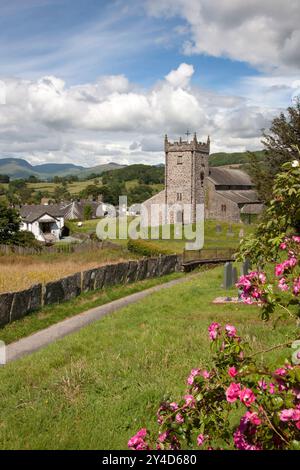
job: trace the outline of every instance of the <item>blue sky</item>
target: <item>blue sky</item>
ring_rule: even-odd
[[[260,147],[261,128],[267,126],[276,112],[289,105],[300,87],[299,78],[299,3],[294,0],[266,0],[263,4],[256,0],[171,0],[0,0],[0,79],[6,90],[6,107],[0,109],[0,155],[22,156],[35,163],[60,160],[68,161],[72,159],[80,164],[99,163],[112,159],[126,163],[140,161],[154,163],[163,158],[161,138],[166,131],[175,137],[188,127],[199,132],[200,136],[211,133],[214,150],[240,150]],[[27,123],[23,122],[24,111],[27,112]],[[126,122],[126,117],[137,122]],[[1,122],[1,112],[6,115]]]

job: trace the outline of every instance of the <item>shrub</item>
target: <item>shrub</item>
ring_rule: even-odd
[[[143,256],[157,256],[161,254],[173,254],[173,252],[172,251],[165,248],[160,247],[154,243],[151,242],[147,240],[139,239],[135,240],[131,239],[129,239],[127,243],[127,247],[129,251],[137,254]]]
[[[255,355],[250,353],[248,346],[238,335],[235,327],[228,324],[223,328],[219,323],[214,322],[208,327],[213,354],[213,366],[210,370],[194,368],[187,379],[187,390],[180,402],[170,401],[161,403],[157,413],[159,428],[157,435],[151,435],[146,429],[142,429],[128,441],[129,449],[139,450],[156,449],[162,450],[200,447],[209,450],[226,448],[244,450],[300,449],[300,340],[292,343],[293,350],[292,361],[286,361],[283,366],[275,370],[271,370],[264,365],[256,364]]]

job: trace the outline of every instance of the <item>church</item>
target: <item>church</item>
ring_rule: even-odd
[[[174,142],[170,142],[166,134],[164,145],[165,155],[165,189],[143,203],[143,210],[149,212],[153,206],[164,204],[166,208],[176,205],[176,213],[165,219],[166,223],[184,222],[185,224],[197,222],[197,205],[204,207],[204,215],[206,219],[213,219],[222,221],[251,223],[262,211],[263,205],[259,199],[253,183],[247,173],[239,169],[219,167],[211,167],[209,163],[210,147],[210,138],[205,142],[199,142],[195,133],[192,140],[181,140]]]

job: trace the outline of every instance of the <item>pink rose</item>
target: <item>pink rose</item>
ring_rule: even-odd
[[[177,413],[175,418],[177,423],[182,424],[184,421],[184,419],[182,415],[180,414],[182,413]]]
[[[249,407],[255,400],[256,399],[254,394],[251,389],[245,388],[243,388],[240,393],[239,397],[242,403],[246,405],[245,406]]]
[[[283,291],[288,291],[289,289],[289,287],[287,283],[286,284],[286,280],[284,277],[280,279],[278,285],[279,289]]]
[[[237,369],[233,366],[228,369],[228,373],[230,377],[234,378],[238,373]]]
[[[286,371],[287,373],[286,369],[282,368],[279,368],[275,370],[275,374],[281,376],[282,376],[286,375]]]
[[[184,396],[185,402],[185,406],[187,407],[191,407],[191,408],[195,407],[196,403],[196,401],[194,397],[192,396],[194,395],[186,395]]]
[[[238,384],[234,383],[231,383],[229,387],[227,388],[226,393],[226,398],[229,403],[232,403],[236,401],[239,397],[240,391],[241,391],[241,387],[239,383]]]
[[[291,408],[289,409],[285,409],[280,412],[279,416],[281,421],[285,422],[290,421],[299,421],[300,419],[300,410],[298,409]]]
[[[216,340],[219,334],[220,334],[220,330],[221,326],[219,323],[215,322],[213,322],[208,328],[209,336],[211,341],[212,341]]]
[[[201,370],[199,369],[192,369],[189,376],[187,380],[188,385],[192,385],[194,383],[194,379],[195,377],[200,375],[201,374]]]
[[[176,411],[179,407],[177,403],[175,402],[171,402],[169,406],[171,409],[171,410]]]
[[[200,448],[202,446],[205,440],[205,436],[203,434],[199,434],[197,438],[197,444]]]
[[[232,338],[235,337],[237,332],[235,327],[229,324],[228,323],[225,327],[225,329],[227,336]]]

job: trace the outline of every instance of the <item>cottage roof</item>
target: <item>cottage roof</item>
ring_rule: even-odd
[[[45,215],[55,218],[64,216],[64,213],[60,205],[56,204],[51,205],[25,205],[21,207],[20,212],[21,217],[24,222],[31,223]]]
[[[254,186],[248,174],[238,169],[233,169],[214,167],[210,167],[209,174],[208,178],[216,185],[237,186]]]

